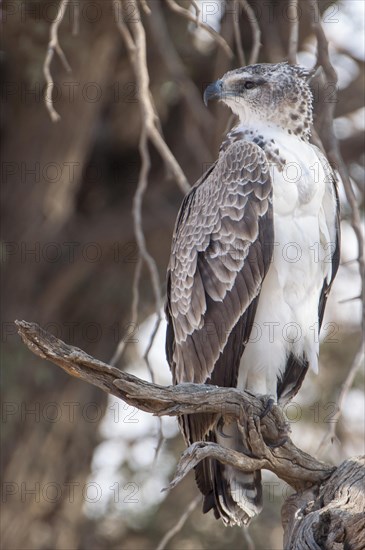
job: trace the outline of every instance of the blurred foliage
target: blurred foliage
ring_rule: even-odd
[[[147,506],[134,521],[111,505],[96,519],[84,513],[83,495],[79,488],[88,483],[94,450],[101,441],[97,422],[89,422],[82,408],[93,402],[102,413],[107,405],[106,396],[32,357],[21,344],[12,323],[15,318],[37,321],[56,335],[102,359],[110,359],[121,336],[129,329],[132,281],[137,258],[131,210],[140,164],[138,149],[140,118],[133,74],[114,21],[110,1],[99,0],[92,3],[98,15],[93,21],[88,0],[80,0],[79,33],[72,34],[76,3],[72,3],[60,28],[60,41],[73,70],[67,75],[57,57],[50,68],[55,81],[55,107],[63,117],[58,124],[52,124],[43,103],[44,80],[43,65],[55,3],[47,0],[37,1],[3,1],[5,28],[2,76],[4,107],[1,119],[2,145],[2,263],[4,274],[2,282],[2,356],[3,390],[2,477],[14,494],[5,494],[2,520],[3,548],[62,549],[139,549],[153,548],[175,522],[197,492],[191,476],[156,506]],[[215,158],[230,114],[220,105],[207,112],[200,101],[198,108],[201,116],[197,119],[183,83],[168,68],[164,51],[175,50],[196,93],[200,96],[206,84],[237,65],[237,57],[231,60],[213,43],[202,45],[193,26],[169,11],[164,3],[150,0],[151,16],[142,16],[148,40],[148,62],[153,96],[160,115],[164,137],[192,183]],[[182,196],[151,146],[152,166],[144,206],[144,226],[149,250],[156,259],[163,284],[174,221]],[[341,346],[323,345],[321,373],[314,383],[309,377],[302,392],[308,402],[313,391],[322,404],[334,399],[352,358],[359,335],[359,326],[341,326]],[[198,506],[169,547],[173,549],[242,548],[242,531],[238,528],[226,529],[209,515],[203,517]],[[286,56],[289,27],[285,14],[286,0],[272,2],[272,16],[269,20],[267,0],[252,2],[262,30],[261,62],[281,62]],[[257,548],[281,548],[280,507],[283,501],[279,488],[273,499],[267,494],[263,514],[252,524],[251,533]],[[346,118],[363,106],[364,59],[356,58],[344,48],[341,53],[355,61],[359,75],[338,93],[337,115]],[[339,143],[360,194],[364,172],[363,129],[355,129]],[[157,467],[166,480],[172,469],[168,456],[178,457],[184,446],[179,435],[166,440]],[[152,290],[145,268],[141,283],[140,322],[153,312]],[[22,482],[27,489],[56,483],[64,490],[56,499],[22,495]],[[305,49],[312,32],[304,0],[300,2],[303,15],[300,21],[300,49]],[[232,18],[228,9],[220,23],[220,31],[235,51]],[[244,53],[248,59],[252,37],[249,21],[242,15],[240,24]],[[44,413],[51,402],[61,407],[62,417],[55,423]],[[120,467],[120,478],[135,481],[141,472],[129,470],[126,461]],[[74,482],[79,484],[72,502],[64,488]],[[73,420],[65,411],[66,402],[78,403]],[[299,425],[308,428],[311,415],[307,409]],[[315,427],[310,448],[314,451],[320,442]],[[346,442],[349,428],[341,421],[341,438]],[[157,474],[152,466],[141,473],[148,478]],[[338,25],[342,25],[342,3],[337,12]],[[335,453],[335,459],[345,458],[345,448]],[[138,361],[131,351],[128,368]],[[364,386],[361,374],[355,382],[358,389]],[[322,13],[332,2],[321,1]],[[92,101],[96,89],[101,97]]]

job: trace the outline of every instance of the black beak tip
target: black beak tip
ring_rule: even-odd
[[[216,99],[220,99],[222,94],[222,82],[223,81],[219,80],[215,82],[208,85],[204,92],[203,99],[206,106],[208,106],[208,102],[211,100]]]

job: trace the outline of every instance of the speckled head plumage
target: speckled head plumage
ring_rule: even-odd
[[[304,139],[309,139],[312,122],[312,103],[313,99],[308,82],[312,73],[303,67],[286,63],[277,64],[261,64],[251,65],[227,72],[221,79],[207,87],[204,96],[206,102],[212,99],[220,99],[230,107],[234,113],[238,115],[242,124],[249,126],[261,123],[268,124],[274,124],[281,127],[290,134],[294,134]]]

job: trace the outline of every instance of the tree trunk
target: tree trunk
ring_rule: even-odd
[[[290,496],[286,501],[282,509],[282,521],[284,528],[284,548],[289,550],[338,550],[342,549],[361,550],[365,549],[365,496],[364,491],[365,469],[365,457],[355,457],[347,460],[341,464],[327,480],[318,487]]]

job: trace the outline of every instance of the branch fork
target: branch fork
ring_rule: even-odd
[[[16,321],[19,333],[24,342],[33,353],[58,365],[69,374],[97,386],[104,391],[122,399],[130,405],[158,416],[179,416],[183,414],[212,413],[235,420],[239,426],[247,435],[250,447],[249,456],[226,448],[215,443],[203,442],[194,443],[182,455],[170,488],[174,486],[185,477],[187,473],[206,457],[214,458],[243,471],[250,471],[264,468],[272,471],[297,490],[306,488],[310,484],[321,483],[330,476],[334,468],[327,464],[318,461],[295,446],[288,435],[288,425],[280,408],[274,405],[265,415],[261,414],[267,410],[267,400],[259,398],[235,388],[226,388],[201,384],[183,384],[167,387],[147,382],[98,360],[78,348],[69,345],[45,331],[35,323]],[[283,444],[283,435],[287,436]]]
[[[279,406],[268,407],[267,401],[237,389],[195,384],[184,384],[166,387],[145,381],[96,359],[78,348],[69,345],[45,331],[35,323],[16,321],[19,333],[24,342],[33,353],[56,364],[69,374],[94,385],[106,392],[122,399],[130,405],[158,416],[178,416],[182,414],[211,413],[233,419],[245,433],[250,449],[246,455],[211,442],[197,442],[187,448],[181,456],[174,478],[165,490],[173,489],[202,459],[212,458],[245,472],[260,469],[269,469],[298,492],[286,500],[282,509],[282,521],[284,528],[284,547],[293,550],[304,550],[309,547],[317,550],[350,547],[356,550],[363,550],[363,511],[364,507],[363,482],[365,471],[365,459],[360,457],[347,460],[337,468],[317,460],[294,445],[288,434],[288,425]],[[166,542],[197,504],[196,498],[182,519],[164,538],[158,548],[163,548]]]

